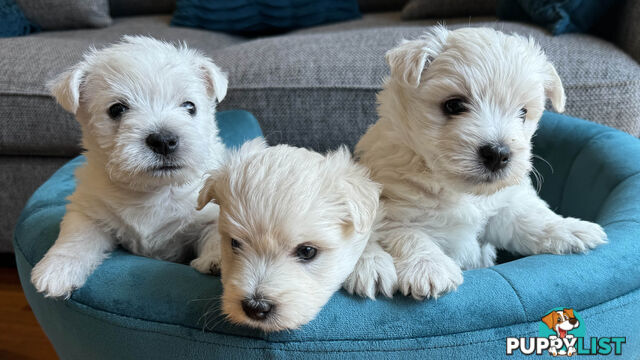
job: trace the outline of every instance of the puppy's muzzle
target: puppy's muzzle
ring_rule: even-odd
[[[173,153],[178,149],[179,141],[179,137],[176,135],[166,130],[160,130],[159,132],[153,133],[149,135],[146,139],[146,143],[149,148],[154,152],[158,154],[163,156],[167,156]]]
[[[264,299],[256,297],[249,298],[245,298],[242,302],[242,308],[245,314],[250,318],[254,320],[261,321],[266,319],[271,313],[274,306],[271,303]]]
[[[509,147],[503,144],[488,144],[480,147],[479,151],[480,159],[483,164],[488,171],[495,172],[505,168],[508,164],[511,156],[511,152]]]

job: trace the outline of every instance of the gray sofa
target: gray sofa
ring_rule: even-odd
[[[45,88],[45,82],[81,59],[83,52],[91,46],[99,47],[118,40],[123,34],[144,34],[171,41],[183,41],[207,54],[229,74],[230,85],[227,97],[220,105],[220,109],[246,109],[256,115],[270,144],[287,143],[322,151],[346,144],[353,146],[376,117],[375,95],[388,69],[384,61],[384,53],[404,37],[414,37],[443,19],[403,21],[400,16],[401,1],[364,1],[363,10],[375,10],[385,6],[389,12],[365,12],[361,19],[299,30],[276,36],[248,38],[202,30],[169,26],[170,15],[142,15],[114,18],[114,24],[107,28],[49,32],[24,37],[0,39],[0,202],[3,215],[0,219],[0,252],[12,252],[11,235],[21,209],[32,192],[62,164],[80,153],[79,128],[73,117],[56,104]],[[614,10],[613,21],[602,36],[571,34],[554,37],[542,28],[527,24],[500,22],[493,18],[445,19],[447,26],[487,26],[531,36],[537,39],[555,65],[564,82],[568,99],[566,113],[621,129],[636,136],[640,135],[640,48],[640,1],[625,0]]]

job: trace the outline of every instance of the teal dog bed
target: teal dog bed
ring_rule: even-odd
[[[356,358],[435,358],[460,359],[505,357],[506,337],[538,337],[542,317],[555,307],[570,307],[580,314],[587,348],[591,337],[627,337],[622,347],[623,358],[638,358],[640,354],[640,155],[640,141],[622,132],[574,118],[546,112],[535,140],[535,153],[547,160],[554,169],[541,162],[535,164],[545,179],[540,195],[559,213],[599,222],[605,229],[611,242],[583,255],[543,255],[524,257],[489,268],[466,271],[464,283],[457,291],[437,299],[420,302],[398,295],[393,299],[369,300],[351,296],[342,291],[335,294],[314,321],[298,330],[268,333],[232,325],[219,317],[219,298],[222,288],[218,277],[201,275],[188,266],[140,257],[118,250],[91,275],[86,284],[67,301],[46,299],[35,291],[29,280],[31,269],[56,239],[65,209],[65,199],[74,189],[73,170],[84,161],[82,157],[72,160],[40,187],[27,204],[15,231],[15,251],[22,284],[29,304],[62,359],[179,359]],[[255,118],[244,112],[224,112],[219,114],[221,135],[229,147],[260,134]],[[533,358],[516,351],[512,358]]]

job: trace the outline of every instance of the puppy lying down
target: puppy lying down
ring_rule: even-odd
[[[438,27],[418,39],[403,42],[385,55],[392,72],[378,95],[379,121],[367,131],[355,148],[361,162],[370,169],[372,178],[383,185],[381,206],[385,213],[370,240],[383,246],[369,246],[362,258],[384,257],[383,247],[393,258],[393,263],[375,262],[375,267],[358,265],[355,272],[364,280],[353,291],[362,294],[370,292],[372,287],[385,294],[392,292],[391,281],[397,274],[397,285],[403,294],[418,298],[435,297],[457,288],[463,281],[462,270],[494,265],[496,247],[524,255],[546,253],[562,254],[583,252],[606,242],[606,235],[600,225],[574,218],[565,218],[553,212],[537,194],[529,178],[532,167],[531,141],[543,112],[548,97],[556,111],[563,112],[566,96],[559,76],[538,45],[531,39],[506,34],[487,28],[465,28],[453,31]]]
[[[31,279],[37,290],[50,297],[68,297],[73,289],[81,287],[89,275],[118,244],[135,254],[173,261],[186,260],[209,227],[204,225],[216,219],[217,207],[212,205],[202,212],[196,212],[197,192],[201,186],[204,172],[215,168],[223,158],[226,150],[218,134],[215,118],[216,101],[224,99],[227,88],[227,78],[211,60],[195,51],[146,37],[124,37],[121,43],[87,53],[82,61],[50,83],[51,91],[63,108],[75,115],[82,128],[82,144],[87,162],[76,170],[77,188],[70,197],[57,241],[33,269]]]
[[[212,200],[221,206],[218,226],[221,242],[215,236],[208,241],[200,258],[195,261],[203,271],[220,266],[223,287],[222,310],[231,321],[270,331],[296,328],[312,320],[322,307],[350,274],[367,243],[378,205],[380,190],[378,185],[370,180],[366,168],[354,163],[349,152],[344,148],[324,156],[308,150],[284,145],[266,147],[263,139],[256,139],[247,143],[231,155],[226,164],[211,173],[199,195],[198,204],[201,209]]]

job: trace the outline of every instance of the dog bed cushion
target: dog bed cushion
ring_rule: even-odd
[[[625,133],[586,121],[546,112],[535,141],[535,153],[549,162],[554,171],[542,161],[534,164],[544,177],[541,195],[560,214],[596,221],[604,227],[611,242],[587,254],[529,256],[488,268],[465,271],[465,280],[458,290],[436,300],[418,301],[399,295],[391,299],[368,300],[348,295],[343,291],[336,293],[315,320],[298,330],[267,333],[230,324],[219,315],[220,277],[199,274],[189,266],[140,257],[118,250],[90,276],[85,286],[74,292],[69,300],[53,300],[36,293],[29,280],[31,269],[55,241],[65,209],[65,199],[74,189],[73,170],[85,160],[79,158],[72,160],[40,187],[26,205],[15,232],[14,245],[22,285],[34,312],[62,359],[180,359],[351,358],[497,358],[505,355],[506,337],[537,337],[541,318],[552,308],[570,306],[582,315],[587,337],[627,336],[622,352],[625,358],[640,357],[640,274],[640,141]],[[259,134],[255,120],[247,112],[219,113],[221,135],[230,147]],[[527,358],[517,351],[514,358]]]

